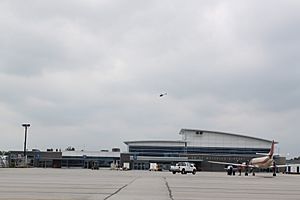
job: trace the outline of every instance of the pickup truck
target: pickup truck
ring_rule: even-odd
[[[187,162],[181,162],[177,163],[174,167],[174,165],[171,166],[169,171],[170,171],[174,174],[178,173],[176,172],[183,174],[191,173],[195,175],[196,173],[196,166],[195,168],[194,164]]]

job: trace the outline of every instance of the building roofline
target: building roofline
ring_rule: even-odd
[[[176,143],[179,143],[184,144],[185,142],[186,141],[178,140],[142,140],[138,141],[125,141],[123,142],[127,145],[129,144],[144,143],[174,143],[172,144]]]
[[[200,131],[208,133],[213,133],[227,135],[233,136],[237,136],[247,138],[258,140],[271,143],[273,142],[270,140],[260,138],[256,137],[249,136],[241,134],[237,134],[224,132],[216,131],[211,131],[199,129],[181,129],[179,133],[181,135],[182,135],[184,131]],[[277,141],[276,143],[278,143]]]

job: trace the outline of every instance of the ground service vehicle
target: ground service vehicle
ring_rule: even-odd
[[[170,167],[170,171],[174,174],[178,173],[185,174],[189,173],[196,174],[196,166],[195,168],[194,164],[187,162],[178,162],[174,167],[174,165]]]

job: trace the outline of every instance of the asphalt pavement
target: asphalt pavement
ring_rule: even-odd
[[[195,175],[189,174],[184,175],[167,172],[133,171],[118,171],[103,169],[98,170],[78,169],[43,169],[39,168],[23,169],[14,169],[0,168],[0,200],[87,200],[172,200],[202,200],[211,199],[215,200],[220,199],[242,199],[277,200],[300,199],[300,192],[299,187],[300,179],[300,175],[294,175],[278,174],[275,178],[271,174],[261,173],[257,173],[256,176],[227,176],[225,172],[199,172]]]

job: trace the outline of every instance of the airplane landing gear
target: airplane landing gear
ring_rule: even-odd
[[[274,160],[273,165],[273,176],[276,176],[276,164]]]
[[[255,176],[255,169],[253,167],[250,172],[252,172],[252,175]]]
[[[245,176],[248,176],[248,167],[246,167],[245,170]]]

